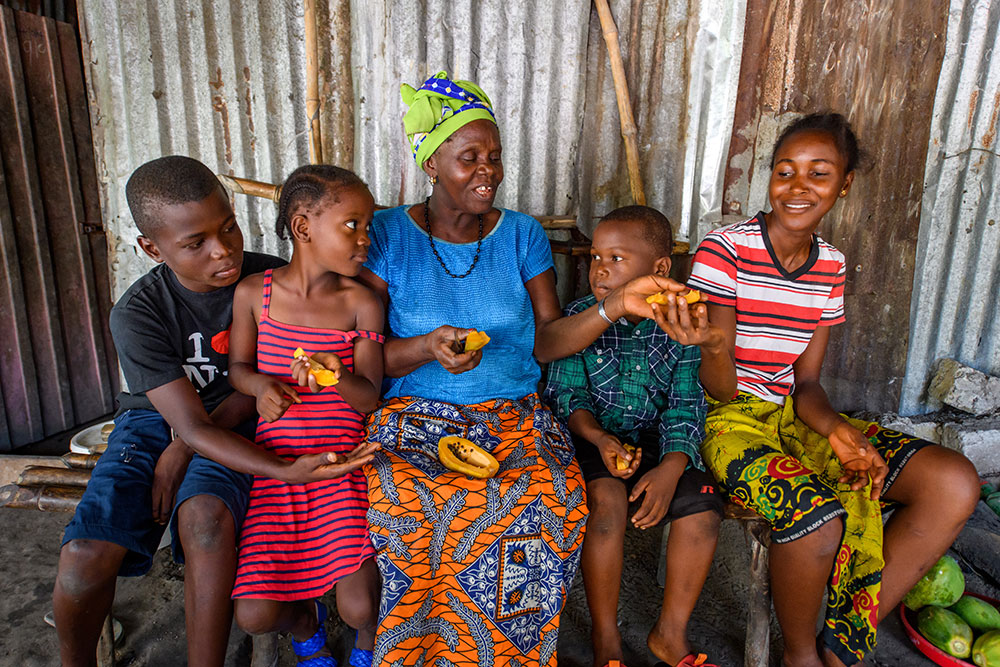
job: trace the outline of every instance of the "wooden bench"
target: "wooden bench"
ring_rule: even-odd
[[[724,518],[738,521],[742,526],[750,551],[748,607],[745,635],[744,667],[767,667],[769,663],[770,618],[771,606],[769,583],[768,549],[770,544],[770,526],[754,512],[728,502],[724,511]],[[667,533],[665,530],[661,545],[658,578],[661,588],[665,583],[665,562]]]

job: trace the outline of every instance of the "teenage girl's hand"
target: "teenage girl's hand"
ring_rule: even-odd
[[[460,374],[473,369],[479,364],[482,358],[482,349],[463,353],[465,338],[474,330],[443,325],[425,335],[425,343],[428,354],[440,363],[440,365],[453,374]]]
[[[650,304],[655,322],[670,338],[683,345],[695,345],[724,346],[726,342],[725,335],[721,328],[712,325],[709,320],[707,304],[702,303],[688,304],[685,299],[673,293],[666,293],[667,305]]]
[[[312,393],[317,393],[325,388],[318,384],[314,375],[309,373],[310,368],[308,357],[303,356],[293,360],[290,366],[292,375],[299,386],[308,387]],[[311,355],[313,360],[319,363],[332,372],[339,381],[345,368],[339,356],[333,353],[322,352]]]
[[[871,481],[871,499],[875,500],[879,498],[889,468],[875,448],[860,431],[847,422],[840,422],[830,434],[828,439],[834,453],[842,463],[844,474],[838,481],[842,483],[849,483],[852,490],[861,490]]]
[[[260,416],[269,423],[278,420],[285,412],[292,403],[301,403],[298,393],[291,387],[273,378],[268,378],[256,395],[256,407]]]
[[[288,484],[301,484],[340,477],[356,470],[372,460],[375,452],[380,448],[380,444],[365,441],[346,454],[338,454],[330,452],[304,455],[299,457],[283,468],[278,479]]]
[[[636,278],[617,288],[607,295],[605,310],[612,319],[626,315],[630,315],[643,318],[653,319],[653,312],[650,304],[646,302],[646,297],[659,292],[683,292],[688,289],[685,285],[667,277],[652,274]]]
[[[675,492],[678,481],[686,466],[687,457],[679,452],[666,455],[660,465],[643,475],[633,489],[629,497],[629,503],[634,502],[644,495],[642,503],[631,519],[634,526],[644,530],[658,525],[667,513]]]
[[[624,448],[620,439],[609,433],[604,433],[594,444],[598,449],[605,465],[610,474],[614,477],[626,479],[632,476],[638,468],[641,458],[641,449],[637,449],[633,454],[629,454]],[[629,462],[629,467],[624,470],[617,470],[617,456]]]

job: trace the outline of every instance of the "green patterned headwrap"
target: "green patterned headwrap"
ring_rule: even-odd
[[[409,108],[403,119],[405,129],[417,166],[421,167],[445,140],[466,124],[479,119],[484,119],[496,123],[491,102],[485,92],[474,83],[460,80],[453,81],[449,79],[446,72],[442,71],[428,79],[418,90],[405,83],[401,85],[401,99]]]

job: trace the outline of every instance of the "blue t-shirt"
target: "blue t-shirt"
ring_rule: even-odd
[[[376,212],[371,229],[372,240],[366,267],[387,283],[389,296],[388,325],[390,335],[402,338],[424,335],[442,325],[483,330],[492,340],[483,350],[481,363],[473,370],[454,376],[433,360],[403,378],[390,378],[386,397],[415,396],[459,404],[472,404],[496,398],[518,399],[536,391],[541,372],[533,356],[535,325],[531,301],[524,283],[553,267],[549,242],[539,222],[530,216],[504,209],[494,229],[484,237],[478,263],[467,277],[458,279],[448,276],[432,252],[427,234],[408,214],[409,205]],[[459,275],[467,271],[475,256],[477,243],[455,244],[435,238],[433,243],[450,271]]]

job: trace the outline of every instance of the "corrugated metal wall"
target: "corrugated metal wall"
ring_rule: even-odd
[[[1000,375],[1000,166],[997,138],[1000,120],[1000,2],[972,2],[953,0],[949,14],[945,53],[936,95],[927,155],[910,323],[910,343],[900,411],[911,414],[938,407],[925,393],[933,365],[938,358],[950,357],[995,375]]]
[[[833,329],[822,378],[834,405],[843,410],[897,410],[907,355],[907,339],[924,166],[936,83],[943,56],[948,0],[889,0],[873,3],[857,0],[780,0],[750,0],[740,85],[725,190],[727,212],[750,214],[767,207],[770,153],[781,128],[802,113],[831,110],[846,114],[871,157],[870,169],[859,172],[849,195],[825,219],[820,234],[839,248],[847,257],[846,324]]]
[[[598,20],[590,2],[541,2],[497,0],[350,2],[330,0],[318,3],[324,153],[328,160],[352,160],[380,203],[420,200],[428,191],[409,154],[402,131],[399,82],[417,83],[440,68],[481,82],[498,107],[507,177],[499,195],[499,204],[537,214],[580,214],[588,231],[593,217],[630,201],[612,80]],[[134,245],[135,233],[124,198],[124,182],[135,166],[164,153],[184,153],[198,158],[219,172],[279,183],[291,169],[307,160],[302,3],[296,0],[261,0],[245,3],[180,0],[165,2],[94,0],[81,5],[81,29],[86,36],[96,145],[113,255],[114,294],[119,294],[150,266]],[[611,3],[622,39],[635,107],[647,200],[668,213],[685,239],[696,224],[719,214],[722,171],[731,119],[743,25],[743,2],[623,0]],[[274,205],[240,197],[236,208],[250,248],[286,253],[269,229]],[[350,56],[343,53],[349,34]]]
[[[25,444],[112,412],[117,373],[107,325],[110,301],[106,247],[99,210],[87,105],[75,31],[71,25],[0,6],[0,245],[0,328],[5,332],[0,350],[0,451]]]

